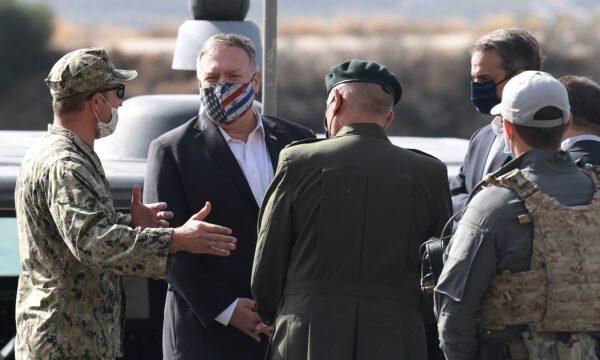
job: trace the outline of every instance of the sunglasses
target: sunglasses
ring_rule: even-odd
[[[102,91],[102,92],[106,92],[114,90],[116,90],[117,97],[121,100],[123,100],[125,93],[125,85],[123,84],[119,84],[118,87],[107,89]]]

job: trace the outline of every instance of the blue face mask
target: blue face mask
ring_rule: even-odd
[[[510,78],[512,76],[507,76],[506,78],[496,83],[492,80],[483,82],[479,82],[471,81],[471,99],[478,112],[485,114],[490,114],[492,108],[501,102],[497,95],[497,86]]]

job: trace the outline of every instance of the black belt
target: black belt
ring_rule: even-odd
[[[285,295],[295,295],[304,294],[325,295],[350,296],[386,299],[400,301],[412,306],[419,306],[419,301],[420,295],[418,283],[410,284],[405,283],[395,284],[385,284],[369,282],[353,281],[320,280],[316,281],[304,280],[292,280],[287,283],[285,291]]]

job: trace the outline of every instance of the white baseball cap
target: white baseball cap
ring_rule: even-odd
[[[555,127],[567,123],[570,117],[570,105],[567,91],[564,85],[550,74],[540,71],[524,71],[508,81],[503,90],[501,103],[493,107],[491,111],[491,115],[501,115],[503,119],[507,120],[512,123],[524,126],[540,128],[546,128]],[[556,119],[544,120],[538,120],[534,119],[535,114],[544,107],[554,107],[562,110],[562,117]]]

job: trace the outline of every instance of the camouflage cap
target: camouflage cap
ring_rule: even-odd
[[[45,81],[49,88],[53,99],[56,100],[83,93],[102,89],[111,84],[122,84],[131,81],[137,77],[137,72],[134,70],[124,70],[116,69],[103,48],[86,48],[73,51],[65,55],[54,65]]]

